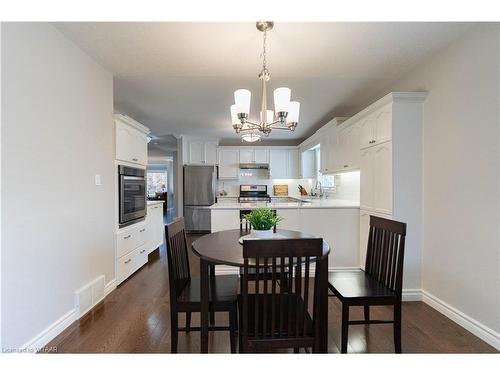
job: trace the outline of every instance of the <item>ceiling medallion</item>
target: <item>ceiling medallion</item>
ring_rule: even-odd
[[[268,136],[273,129],[294,131],[298,123],[300,103],[296,101],[290,101],[291,95],[291,90],[286,87],[281,87],[274,90],[274,100],[275,112],[267,109],[267,90],[266,85],[270,78],[270,74],[267,67],[266,52],[266,46],[267,32],[273,28],[275,22],[265,21],[256,22],[257,29],[263,33],[263,51],[261,55],[263,60],[262,69],[258,76],[262,83],[262,92],[260,118],[258,123],[249,120],[249,116],[251,96],[251,92],[246,89],[239,89],[234,92],[235,103],[230,107],[232,125],[237,134],[241,134],[242,140],[248,142],[255,142],[260,140],[262,136]]]

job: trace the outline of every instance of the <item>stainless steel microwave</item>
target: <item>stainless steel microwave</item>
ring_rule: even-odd
[[[119,183],[119,226],[122,227],[132,224],[139,221],[144,220],[147,210],[146,183],[146,171],[143,169],[121,165],[118,167]]]

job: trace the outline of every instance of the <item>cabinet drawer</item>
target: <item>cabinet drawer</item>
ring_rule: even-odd
[[[147,235],[147,231],[146,224],[143,225],[124,230],[117,233],[117,241],[116,239],[117,247],[117,257],[120,257],[128,253],[142,245],[146,242]]]
[[[117,262],[117,275],[118,283],[122,282],[147,262],[147,252],[145,247],[143,246],[119,258]]]

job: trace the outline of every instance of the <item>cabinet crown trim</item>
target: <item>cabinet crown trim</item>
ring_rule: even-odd
[[[342,124],[347,127],[363,118],[373,112],[386,105],[390,103],[407,102],[420,103],[424,102],[427,96],[427,92],[392,92],[368,106],[347,120]]]
[[[114,117],[115,121],[119,121],[134,128],[143,133],[147,135],[151,133],[150,129],[128,116],[121,114],[115,114]]]

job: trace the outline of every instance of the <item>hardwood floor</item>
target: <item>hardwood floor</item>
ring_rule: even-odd
[[[170,353],[170,330],[167,265],[165,253],[165,248],[160,248],[160,256],[151,261],[106,297],[104,301],[80,321],[75,322],[51,342],[47,346],[56,346],[58,353]],[[495,349],[422,302],[405,302],[403,307],[402,348],[404,353],[498,353]],[[350,326],[348,353],[394,353],[392,325],[373,325],[369,326]],[[340,324],[341,310],[339,302],[334,298],[329,298],[329,352],[338,354],[340,346]],[[188,334],[180,332],[178,347],[179,353],[199,353],[200,332],[192,332]],[[209,347],[210,352],[229,353],[229,334],[225,332],[210,332]],[[372,319],[387,319],[392,317],[392,310],[386,307],[377,307],[372,309]],[[190,260],[193,276],[199,273],[199,261],[193,254]],[[362,308],[352,308],[351,313],[352,319],[362,319]],[[216,314],[216,323],[227,324],[227,314]],[[199,325],[199,314],[193,314],[192,325]],[[180,315],[180,326],[184,325],[184,316]]]

